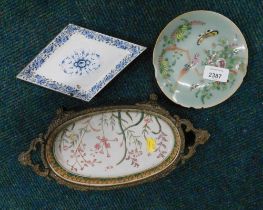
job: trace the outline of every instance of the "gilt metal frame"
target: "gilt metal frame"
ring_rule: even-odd
[[[40,134],[37,138],[32,141],[28,150],[21,153],[18,158],[20,163],[26,166],[30,166],[37,175],[53,179],[61,184],[77,190],[100,190],[113,189],[131,186],[155,180],[165,176],[173,170],[179,165],[183,163],[194,155],[196,151],[196,147],[201,144],[203,144],[208,140],[210,135],[206,130],[196,129],[189,120],[181,119],[177,116],[172,117],[168,112],[157,104],[157,95],[152,94],[149,101],[133,105],[119,106],[111,106],[99,108],[92,108],[77,112],[71,111],[67,112],[62,109],[58,109],[56,117],[50,125],[47,132],[44,134]],[[53,155],[53,143],[59,130],[71,122],[84,117],[96,114],[112,111],[117,111],[122,110],[141,111],[155,115],[156,115],[166,121],[172,129],[178,142],[167,159],[157,166],[151,169],[136,174],[123,177],[108,179],[88,178],[72,175],[57,164]],[[190,132],[191,130],[195,135],[195,140],[192,145],[188,146],[187,151],[185,151],[185,139],[184,132]],[[34,163],[32,160],[32,152],[37,150],[37,145],[40,145],[40,150],[42,165]],[[183,132],[182,126],[186,127]]]

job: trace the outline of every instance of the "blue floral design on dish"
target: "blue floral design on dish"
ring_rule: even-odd
[[[80,50],[76,51],[73,51],[75,52],[71,55],[63,59],[60,65],[64,72],[64,73],[69,74],[74,74],[81,75],[84,73],[88,73],[97,70],[100,66],[100,55],[97,54],[92,52],[85,52],[85,50]]]
[[[146,48],[142,46],[119,39],[84,28],[73,24],[69,24],[33,59],[17,76],[17,78],[24,80],[58,92],[86,101],[89,101],[104,87],[119,73],[131,62],[145,50]],[[75,85],[57,81],[53,78],[50,78],[45,75],[38,74],[43,64],[47,62],[50,58],[53,55],[63,46],[70,41],[73,35],[82,35],[86,40],[99,42],[103,43],[107,46],[111,46],[117,49],[121,49],[129,53],[120,59],[116,65],[105,74],[102,73],[102,77],[100,80],[96,80],[92,83],[92,87],[88,89],[84,89],[78,88],[77,84]],[[78,67],[82,67],[88,64],[81,62],[75,64]],[[59,61],[58,66],[62,65],[62,61],[67,58],[63,58]],[[102,54],[99,55],[98,61],[100,60]],[[84,70],[87,75],[86,70],[83,69],[81,70],[82,74]],[[99,67],[92,70],[98,70]],[[103,53],[103,58],[105,57]],[[60,69],[60,71],[64,71]]]

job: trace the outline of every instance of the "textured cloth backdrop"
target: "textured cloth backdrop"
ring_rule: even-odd
[[[262,93],[263,83],[263,67],[262,63],[263,47],[263,4],[261,0],[183,0],[158,0],[146,1],[138,0],[120,1],[92,0],[80,1],[23,0],[19,1],[1,0],[0,5],[0,101],[1,116],[0,127],[0,158],[1,162],[0,181],[0,209],[160,209],[263,209],[263,159],[263,139],[262,135],[263,123],[263,97]],[[130,188],[108,191],[79,192],[60,185],[34,174],[30,168],[26,168],[20,165],[17,159],[19,154],[28,147],[32,139],[45,130],[59,107],[63,106],[69,109],[80,109],[105,105],[131,104],[147,99],[149,94],[154,92],[159,95],[159,103],[172,113],[191,120],[198,127],[205,128],[210,131],[211,137],[207,144],[198,148],[198,152],[190,161],[167,176],[158,181]],[[244,34],[249,48],[249,63],[247,76],[240,88],[230,99],[215,107],[203,110],[187,109],[174,104],[162,94],[154,77],[154,69],[152,63],[152,51],[158,35],[165,25],[175,17],[185,12],[200,9],[213,10],[228,17],[235,22]],[[16,75],[70,22],[102,33],[104,33],[149,47],[146,51],[121,73],[89,103],[78,100],[16,79]]]

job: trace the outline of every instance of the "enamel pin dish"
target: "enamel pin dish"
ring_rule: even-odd
[[[159,36],[156,43],[153,54],[153,61],[157,83],[166,96],[174,102],[185,107],[202,108],[206,108],[214,106],[228,99],[240,86],[247,71],[248,55],[248,51],[246,42],[242,34],[236,25],[230,20],[224,16],[214,12],[201,10],[186,13],[179,16],[170,22],[164,29]]]
[[[37,138],[32,141],[28,151],[22,152],[19,157],[20,163],[32,168],[34,172],[43,177],[49,177],[64,185],[80,190],[99,189],[111,189],[143,183],[147,181],[151,181],[164,176],[193,156],[196,151],[197,146],[206,142],[209,137],[209,133],[204,130],[194,128],[191,122],[185,119],[181,119],[177,116],[172,117],[169,113],[157,104],[155,95],[151,95],[150,101],[136,104],[137,105],[117,106],[90,109],[79,112],[66,112],[59,110],[55,119],[50,125],[46,134],[42,134]],[[35,163],[32,159],[33,152],[37,150],[40,145],[42,163]],[[189,139],[187,133],[193,133],[193,139]]]

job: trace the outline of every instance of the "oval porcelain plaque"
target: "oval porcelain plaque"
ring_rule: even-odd
[[[206,142],[209,137],[208,131],[193,128],[193,126],[188,120],[171,117],[168,112],[157,105],[155,96],[149,102],[130,106],[107,107],[94,109],[90,109],[79,112],[69,112],[59,111],[57,117],[51,124],[47,133],[33,140],[28,151],[21,153],[18,160],[24,165],[30,166],[39,176],[51,177],[61,183],[75,189],[87,190],[88,189],[111,189],[125,186],[129,186],[155,179],[165,175],[175,168],[178,163],[182,163],[194,154],[198,145]],[[35,151],[38,144],[41,144],[41,155],[43,163],[43,168],[38,164],[33,163],[31,159],[32,151]],[[194,132],[194,143],[189,145],[190,140],[185,141],[184,132]],[[183,132],[182,125],[184,125],[185,131]],[[184,150],[186,145],[188,150]]]
[[[48,147],[46,151],[47,161],[50,165],[53,171],[59,176],[69,181],[77,183],[97,186],[100,185],[113,185],[126,183],[136,181],[142,176],[145,178],[149,177],[161,171],[169,166],[177,157],[182,146],[181,138],[178,129],[175,128],[174,123],[170,120],[157,113],[149,111],[143,111],[135,109],[121,109],[104,112],[92,113],[73,119],[69,122],[58,127],[53,133],[47,146]]]
[[[180,142],[176,142],[176,134],[172,129],[168,123],[155,114],[150,113],[126,110],[116,112],[109,112],[96,114],[92,116],[83,117],[83,119],[76,119],[64,128],[60,130],[54,142],[54,148],[53,150],[55,159],[60,166],[68,172],[82,177],[99,178],[114,178],[127,176],[145,171],[153,168],[157,166],[167,159],[175,148],[173,157],[177,156]]]

